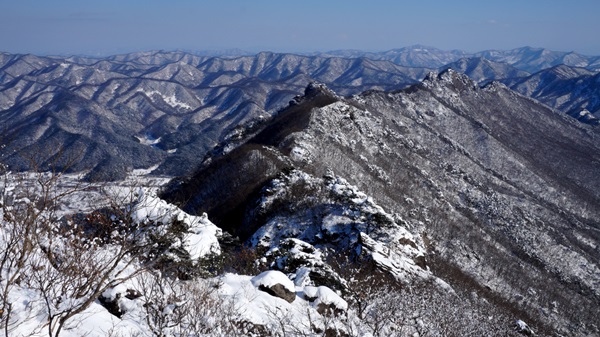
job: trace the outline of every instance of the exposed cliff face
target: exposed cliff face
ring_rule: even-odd
[[[449,70],[439,74],[430,74],[422,83],[398,92],[371,91],[347,100],[336,97],[322,87],[314,97],[301,99],[261,131],[250,133],[244,144],[229,152],[223,151],[188,181],[173,187],[165,195],[172,200],[178,199],[188,211],[226,214],[228,209],[235,209],[235,216],[210,217],[219,225],[244,238],[253,236],[256,243],[268,228],[286,232],[286,237],[304,233],[303,239],[317,245],[331,245],[321,240],[309,239],[306,231],[289,230],[293,224],[307,222],[316,226],[315,236],[334,225],[345,227],[353,221],[331,217],[333,204],[341,210],[351,210],[350,205],[326,195],[319,177],[340,177],[372,199],[392,220],[394,224],[410,232],[414,246],[426,250],[425,268],[457,288],[467,288],[487,298],[500,308],[529,316],[538,328],[548,333],[582,334],[593,332],[600,302],[600,252],[597,244],[600,240],[600,146],[598,130],[555,112],[495,82],[481,88],[464,75]],[[273,178],[282,179],[290,172],[304,172],[308,177],[293,192],[268,195],[272,203],[281,206],[258,212]],[[386,225],[365,218],[364,223],[374,227],[375,244],[366,239],[349,242],[364,248],[382,246],[400,256],[411,256],[412,261],[419,261],[416,255],[404,254],[401,245],[385,239]],[[366,229],[355,226],[360,233],[368,234]],[[275,219],[297,219],[282,222]]]

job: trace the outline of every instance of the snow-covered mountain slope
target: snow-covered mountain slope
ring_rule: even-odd
[[[570,67],[565,65],[560,65],[536,73],[526,77],[503,80],[501,81],[520,93],[536,99],[547,105],[562,111],[574,117],[580,119],[579,113],[585,109],[592,113],[596,113],[600,108],[600,73],[594,72],[581,68]],[[590,120],[581,120],[588,123],[598,124],[597,120],[592,119]]]
[[[482,296],[504,313],[526,316],[528,321],[545,334],[583,335],[594,332],[600,300],[598,233],[600,195],[598,130],[556,112],[495,82],[481,88],[466,76],[451,70],[438,74],[430,74],[422,83],[398,92],[371,91],[345,100],[320,85],[309,86],[306,98],[300,99],[260,131],[248,132],[245,142],[231,150],[217,152],[193,178],[175,183],[164,195],[167,199],[179,201],[187,212],[207,212],[218,226],[258,246],[264,245],[276,266],[286,271],[284,254],[278,254],[282,245],[300,252],[306,243],[311,257],[301,263],[321,264],[317,252],[342,251],[357,244],[376,261],[379,256],[389,257],[392,262],[378,264],[381,269],[392,271],[403,264],[395,257],[411,257],[414,264],[457,289]],[[346,199],[335,199],[328,184],[329,179],[343,179],[354,195]],[[357,205],[372,199],[387,215],[371,217]],[[402,247],[426,251],[422,259]],[[396,230],[409,232],[406,239],[396,236]]]
[[[5,174],[0,185],[0,203],[1,305],[0,328],[8,336],[219,336],[371,336],[438,335],[446,332],[487,334],[492,331],[508,336],[515,336],[513,320],[477,298],[464,300],[447,284],[434,276],[426,265],[422,242],[407,230],[408,224],[398,216],[387,213],[369,197],[343,179],[332,175],[316,178],[298,170],[285,171],[265,189],[255,209],[256,215],[280,214],[281,208],[307,206],[305,198],[287,199],[291,202],[283,207],[282,196],[309,188],[313,192],[311,198],[319,197],[329,202],[324,209],[312,208],[315,219],[320,218],[322,223],[309,223],[302,214],[272,220],[253,236],[254,249],[233,248],[223,233],[203,215],[194,217],[157,198],[152,188],[137,186],[142,180],[145,185],[159,185],[165,181],[151,177],[140,171],[117,184],[82,184],[75,176],[49,173]]]
[[[475,58],[465,58],[441,67],[441,70],[452,69],[465,74],[480,84],[484,84],[494,80],[500,81],[519,93],[536,99],[552,108],[559,110],[585,123],[597,125],[599,121],[593,114],[600,109],[600,79],[600,75],[597,71],[593,71],[583,68],[562,64],[547,68],[533,74],[520,70],[507,63],[494,62],[482,57]]]

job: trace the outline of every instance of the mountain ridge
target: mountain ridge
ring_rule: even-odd
[[[594,71],[600,71],[600,56],[589,56],[573,52],[564,52],[526,46],[508,50],[488,50],[476,52],[467,52],[459,50],[443,50],[430,46],[415,45],[407,47],[379,52],[349,51],[349,52],[342,50],[329,52],[325,52],[326,55],[347,55],[351,57],[357,57],[366,56],[373,59],[394,61],[399,64],[407,66],[423,66],[424,64],[433,65],[437,68],[441,67],[449,63],[455,62],[462,58],[483,57],[494,62],[507,63],[520,70],[532,73],[543,69],[561,64],[565,64],[571,66],[586,67]],[[414,61],[411,57],[415,57]]]
[[[252,135],[239,147],[209,163],[210,179],[204,168],[188,181],[175,185],[163,195],[167,200],[183,202],[181,206],[190,213],[220,214],[210,207],[212,198],[236,210],[237,218],[214,218],[215,222],[244,239],[259,228],[279,225],[284,232],[293,224],[313,223],[324,231],[331,226],[327,213],[321,214],[320,194],[302,192],[304,187],[281,194],[274,207],[265,213],[252,212],[262,193],[269,193],[268,182],[293,169],[315,177],[340,176],[371,197],[389,213],[402,218],[414,237],[426,237],[428,244],[427,264],[435,274],[459,289],[462,279],[469,278],[474,286],[472,290],[502,306],[528,313],[539,329],[569,334],[583,334],[593,331],[593,316],[588,311],[600,301],[600,283],[592,270],[599,269],[597,251],[586,243],[598,241],[600,182],[596,173],[600,166],[598,131],[554,111],[494,81],[482,88],[469,78],[452,70],[438,74],[432,73],[421,83],[396,92],[371,91],[348,99],[338,99],[322,107],[305,105],[302,113],[310,116],[310,124],[267,142],[254,142]],[[551,312],[553,302],[561,303],[561,313],[545,316],[539,312]],[[233,169],[240,178],[235,183],[223,175]],[[518,300],[529,291],[538,295],[524,302]],[[304,237],[310,244],[318,244],[319,240]],[[278,241],[271,237],[270,248],[276,247]],[[544,293],[550,283],[555,291]],[[244,183],[240,179],[252,182],[248,189]],[[386,228],[375,221],[374,228]],[[208,189],[221,193],[215,196]],[[572,309],[580,313],[571,316]]]
[[[600,93],[600,78],[599,74],[583,68],[578,68],[568,67],[564,65],[558,65],[521,78],[517,78],[501,80],[515,90],[523,94],[536,99],[550,106],[552,106],[576,118],[579,113],[584,110],[588,110],[592,113],[597,113],[600,109],[600,100],[597,98]],[[598,124],[597,120],[586,121],[592,124]]]

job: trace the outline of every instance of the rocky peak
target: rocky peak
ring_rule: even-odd
[[[479,89],[479,86],[465,74],[458,72],[450,68],[449,68],[439,73],[433,72],[429,73],[422,82],[424,86],[431,89],[445,87],[457,92],[467,91],[471,91]]]
[[[328,88],[325,84],[316,82],[310,82],[306,87],[304,91],[304,95],[302,96],[298,95],[294,97],[292,101],[290,101],[290,105],[297,105],[306,101],[313,100],[318,97],[328,97],[334,100],[339,100],[340,98],[334,91]]]
[[[498,89],[510,90],[506,85],[498,81],[491,81],[483,87],[484,90],[494,92],[500,90]]]
[[[327,87],[325,84],[316,82],[311,82],[306,87],[304,92],[305,96],[311,96],[311,97],[318,94],[326,94],[334,96],[337,96],[337,94]]]
[[[260,144],[269,145],[277,145],[292,133],[300,131],[306,128],[309,122],[312,111],[316,108],[320,108],[340,100],[341,98],[323,84],[311,83],[306,87],[304,96],[297,96],[289,102],[289,106],[279,112],[277,116],[261,131],[249,142]]]

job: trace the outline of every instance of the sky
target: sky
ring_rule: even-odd
[[[368,51],[382,51],[419,44],[447,50],[458,49],[473,52],[490,49],[506,50],[526,46],[541,47],[559,51],[574,51],[588,55],[600,55],[600,22],[597,18],[600,8],[600,0],[504,0],[500,1],[398,0],[345,1],[333,0],[276,1],[270,0],[222,0],[218,1],[184,0],[0,0],[0,51],[15,53],[31,53],[41,55],[82,55],[101,56],[145,50],[183,50],[190,51],[240,49],[249,51],[302,52],[326,51],[342,49],[358,49]]]

